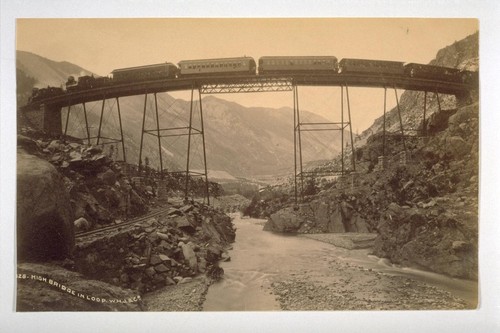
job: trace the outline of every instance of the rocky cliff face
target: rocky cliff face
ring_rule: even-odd
[[[479,34],[475,33],[442,49],[437,53],[436,58],[429,63],[431,65],[442,66],[477,71],[479,70]],[[400,101],[399,101],[404,130],[412,134],[422,130],[422,126],[424,103],[424,92],[406,91],[400,94]],[[427,118],[439,110],[439,104],[441,104],[441,110],[456,109],[457,103],[455,96],[447,95],[437,95],[430,91],[427,93],[426,116]],[[386,122],[387,130],[391,132],[400,132],[400,127],[398,114],[396,107],[386,113]],[[368,137],[381,131],[383,126],[383,117],[380,117],[374,121],[374,124],[360,135],[361,140],[358,145],[363,145]],[[388,98],[394,98],[394,91],[388,90]],[[473,98],[478,99],[477,92],[472,92]]]

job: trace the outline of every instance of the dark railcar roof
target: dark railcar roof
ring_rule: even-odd
[[[460,72],[460,70],[456,68],[450,67],[438,66],[434,65],[430,65],[414,63],[405,63],[405,65],[403,66],[425,68],[439,70],[444,70],[442,69],[449,70],[455,72]]]
[[[111,73],[123,72],[127,71],[134,70],[148,69],[158,67],[163,67],[167,65],[170,65],[176,67],[176,65],[172,63],[167,62],[165,63],[156,64],[140,66],[132,67],[117,69],[113,70]]]
[[[396,65],[396,64],[400,65],[405,63],[400,61],[384,60],[376,60],[368,59],[348,58],[344,58],[338,63],[342,64],[346,62],[364,62],[369,63],[367,62],[374,63],[381,63],[392,64]]]
[[[334,56],[263,56],[259,58],[259,62],[261,62],[267,60],[268,60],[288,59],[293,60],[309,60],[313,59],[324,60],[332,60],[337,61],[338,59]]]
[[[245,60],[249,61],[253,61],[255,60],[251,57],[235,57],[231,58],[223,58],[205,59],[185,60],[183,60],[179,61],[179,64],[189,63],[206,62],[227,61],[240,61]]]

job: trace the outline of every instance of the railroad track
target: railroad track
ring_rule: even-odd
[[[115,224],[92,230],[84,232],[75,233],[75,238],[78,239],[108,231],[116,230],[117,229],[121,229],[131,225],[145,221],[149,219],[166,213],[172,206],[164,207],[156,209],[152,211],[145,215],[123,222],[119,224]]]

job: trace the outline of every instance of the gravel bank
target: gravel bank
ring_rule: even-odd
[[[448,292],[415,280],[400,276],[394,276],[378,272],[348,263],[339,262],[332,258],[327,260],[331,271],[327,273],[305,270],[282,277],[271,284],[270,292],[274,294],[279,302],[282,310],[308,311],[337,310],[427,310],[450,309],[464,309],[471,308],[465,301],[453,296]]]
[[[169,286],[144,295],[143,298],[145,306],[145,311],[201,311],[209,285],[209,281],[205,276],[200,276],[188,282],[176,285]]]

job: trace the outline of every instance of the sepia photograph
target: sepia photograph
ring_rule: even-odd
[[[478,302],[478,195],[479,41],[478,20],[472,19],[18,19],[16,59],[18,110],[17,200],[17,311],[192,311],[476,309]],[[376,35],[388,35],[387,42],[377,42]]]
[[[435,317],[476,313],[485,305],[481,232],[488,221],[481,214],[482,160],[483,74],[483,29],[477,17],[243,17],[27,17],[14,17],[15,100],[13,150],[14,184],[13,199],[13,302],[8,310],[21,315],[51,316],[57,313],[145,312],[187,319],[207,315],[220,319],[236,316],[328,315],[343,316],[397,313],[396,322],[411,314]],[[498,319],[486,327],[498,327]]]

